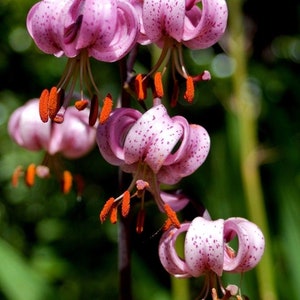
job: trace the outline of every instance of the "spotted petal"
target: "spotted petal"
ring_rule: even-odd
[[[249,270],[253,268],[257,265],[260,260],[262,256],[264,251],[265,243],[264,237],[261,231],[257,225],[245,219],[241,218],[230,218],[225,220],[224,227],[224,237],[226,242],[230,242],[236,235],[238,238],[238,250],[236,256],[230,256],[226,251],[224,258],[224,270],[232,272],[244,272]]]
[[[186,234],[184,254],[185,252],[185,260],[189,270],[189,272],[192,276],[197,277],[203,275],[207,271],[214,271],[218,276],[222,276],[224,256],[224,243],[223,236],[224,220],[221,219],[214,221],[207,220],[202,217],[197,217],[192,222]]]

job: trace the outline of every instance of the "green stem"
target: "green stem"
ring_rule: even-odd
[[[229,20],[229,50],[231,57],[236,61],[236,70],[233,76],[233,98],[239,135],[238,134],[239,144],[240,164],[244,191],[249,217],[260,227],[264,234],[266,242],[266,247],[264,255],[261,261],[256,268],[260,295],[259,299],[264,300],[273,300],[277,299],[276,290],[274,280],[274,272],[273,268],[270,237],[267,219],[259,170],[259,166],[257,152],[258,145],[257,136],[257,119],[255,102],[247,86],[247,58],[245,46],[245,38],[243,26],[244,22],[242,15],[242,7],[243,1],[239,0],[228,0],[230,17]]]

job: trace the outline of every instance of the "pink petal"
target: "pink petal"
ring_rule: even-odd
[[[175,245],[178,235],[188,230],[189,226],[189,223],[182,223],[179,229],[173,228],[163,233],[159,243],[159,248],[158,250],[161,263],[167,272],[177,277],[183,278],[190,277],[187,266],[184,260],[181,259],[176,252]]]
[[[138,38],[139,28],[139,21],[134,9],[132,5],[128,2],[119,0],[117,3],[118,6],[117,11],[117,15],[115,18],[116,22],[116,27],[113,33],[113,39],[109,42],[105,39],[105,35],[101,36],[96,42],[90,49],[89,53],[96,59],[107,62],[113,62],[118,60],[125,56],[132,48],[135,44]]]
[[[96,129],[90,126],[87,122],[89,116],[89,112],[87,109],[82,111],[78,111],[75,107],[71,107],[66,110],[64,122],[60,124],[54,123],[52,129],[51,136],[47,150],[52,155],[59,152],[64,156],[72,159],[81,157],[86,154],[94,147],[96,139]]]
[[[156,173],[159,171],[165,160],[179,140],[182,134],[182,130],[181,126],[172,121],[163,105],[157,105],[148,110],[132,127],[125,140],[124,146],[125,150],[125,160],[126,164],[131,164],[141,160],[144,160],[151,169]]]
[[[145,32],[149,39],[153,42],[158,42],[162,37],[169,36],[180,42],[182,38],[184,21],[185,11],[185,1],[182,0],[173,2],[161,0],[145,0],[143,8],[143,24]]]
[[[221,37],[226,29],[228,13],[226,2],[225,0],[202,0],[202,11],[199,7],[195,6],[186,14],[185,27],[183,37],[183,41],[184,45],[191,49],[200,49],[209,47],[216,43]]]
[[[124,164],[124,151],[123,146],[126,135],[131,127],[141,115],[139,111],[129,108],[119,108],[114,110],[110,117],[108,119],[103,125],[99,124],[97,130],[97,143],[101,154],[105,160],[111,164],[116,165],[120,165]]]
[[[50,139],[51,131],[51,126],[50,122],[46,123],[42,122],[39,115],[39,99],[32,99],[22,106],[13,112],[9,120],[8,125],[8,131],[13,140],[20,146],[32,151],[35,151],[47,148]]]
[[[186,234],[185,245],[185,260],[191,275],[195,277],[202,275],[207,271],[214,271],[218,276],[222,276],[223,266],[224,245],[223,236],[223,232],[224,220],[221,219],[214,221],[207,220],[202,217],[197,217],[192,222]]]
[[[224,270],[232,272],[244,272],[249,270],[255,267],[259,262],[264,252],[265,242],[263,234],[257,225],[245,219],[241,218],[230,218],[225,221],[224,226],[224,237],[227,242],[231,241],[237,235],[239,244],[238,249],[236,256],[232,258],[225,251],[224,262]]]

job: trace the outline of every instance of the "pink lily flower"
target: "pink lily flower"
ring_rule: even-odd
[[[198,277],[204,275],[210,277],[221,277],[224,271],[236,273],[242,273],[252,269],[259,263],[264,252],[265,242],[263,234],[257,225],[243,218],[230,218],[226,220],[220,219],[214,221],[201,217],[197,217],[191,222],[182,223],[178,229],[174,227],[163,233],[159,245],[159,256],[162,264],[166,271],[176,277]],[[178,235],[185,232],[184,254],[184,258],[180,258],[176,252],[175,245]],[[228,245],[236,236],[238,239],[238,248],[237,253]],[[217,287],[208,286],[205,291],[205,298],[209,290]],[[215,282],[212,280],[207,280],[207,282]]]
[[[101,154],[104,159],[111,164],[119,166],[125,172],[133,174],[133,180],[128,189],[129,193],[136,187],[138,197],[143,198],[141,195],[147,190],[152,194],[160,210],[166,211],[166,203],[173,210],[178,210],[186,205],[188,200],[178,194],[173,196],[161,193],[159,186],[161,183],[171,185],[178,183],[181,179],[195,172],[202,164],[205,160],[208,154],[210,146],[210,139],[208,133],[202,126],[188,123],[186,119],[180,116],[169,117],[166,109],[157,98],[157,104],[143,114],[135,109],[129,108],[121,108],[115,109],[107,121],[103,125],[99,124],[97,130],[97,143]],[[123,201],[123,195],[116,199],[116,202]],[[178,202],[175,206],[176,199]]]
[[[29,32],[36,44],[43,52],[60,56],[64,55],[71,58],[79,55],[81,51],[86,50],[88,55],[93,57],[98,60],[110,62],[118,60],[127,54],[136,41],[139,24],[134,8],[128,1],[120,0],[104,0],[100,1],[84,0],[69,0],[65,1],[51,0],[44,0],[35,4],[30,10],[27,17],[27,27]]]
[[[150,76],[163,66],[164,62],[171,60],[172,73],[174,84],[174,98],[177,98],[178,88],[178,80],[176,72],[186,80],[186,91],[183,98],[189,102],[192,102],[194,97],[194,82],[210,80],[210,73],[206,70],[195,76],[189,75],[184,63],[182,51],[182,46],[197,50],[207,48],[215,44],[221,38],[225,31],[227,23],[228,12],[225,0],[181,0],[172,2],[167,0],[146,0],[142,2],[135,0],[131,0],[137,11],[141,20],[140,33],[138,41],[141,44],[156,43],[162,50],[161,55],[151,71],[146,76]]]
[[[76,108],[72,107],[66,112],[68,118],[64,123],[60,124],[54,123],[50,121],[46,123],[41,122],[39,118],[39,99],[32,99],[22,106],[16,109],[11,116],[8,125],[8,131],[13,140],[20,146],[31,151],[45,150],[48,154],[53,155],[60,153],[65,157],[73,159],[81,157],[88,153],[95,146],[96,128],[88,125],[85,119],[88,115],[88,111],[78,111]]]
[[[67,194],[71,188],[73,179],[76,180],[78,188],[78,197],[80,197],[82,184],[82,180],[80,176],[73,177],[69,171],[63,169],[59,159],[60,155],[66,158],[71,159],[79,158],[87,154],[95,146],[96,128],[89,126],[86,120],[89,113],[88,110],[82,111],[78,111],[76,108],[72,107],[66,112],[67,118],[65,122],[61,124],[54,123],[50,120],[45,123],[41,122],[38,114],[39,110],[39,99],[32,99],[22,106],[16,109],[12,114],[8,123],[8,132],[12,139],[20,146],[28,150],[33,151],[45,150],[46,154],[44,160],[41,165],[30,164],[25,173],[22,166],[18,166],[14,172],[12,182],[14,186],[17,186],[19,177],[25,175],[25,181],[28,186],[33,186],[35,175],[42,178],[49,177],[52,170],[62,182],[62,191]]]
[[[64,55],[69,58],[63,75],[58,85],[50,90],[51,103],[53,112],[49,113],[49,118],[58,123],[63,122],[65,110],[74,96],[74,89],[79,78],[80,100],[76,99],[75,106],[81,110],[90,105],[91,114],[90,123],[94,126],[98,113],[98,99],[101,95],[93,78],[89,58],[92,57],[99,61],[112,62],[119,60],[127,54],[136,43],[139,30],[139,21],[134,8],[127,0],[104,0],[100,1],[88,0],[68,0],[64,1],[56,0],[44,0],[35,4],[30,10],[27,17],[27,29],[39,49],[48,54],[52,54],[59,57]],[[45,89],[41,95],[41,102],[48,102],[49,91]],[[48,115],[40,114],[43,122],[47,121]],[[85,93],[87,94],[90,101],[85,98]]]

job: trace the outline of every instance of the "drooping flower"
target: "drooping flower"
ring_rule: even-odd
[[[73,96],[78,76],[80,85],[81,99],[75,103],[78,109],[82,109],[89,105],[89,101],[84,97],[84,91],[88,93],[89,99],[93,100],[91,104],[91,113],[97,114],[99,92],[92,75],[89,59],[91,57],[104,62],[113,62],[118,60],[125,56],[136,43],[137,35],[139,28],[139,21],[133,7],[128,1],[122,0],[104,0],[100,1],[88,0],[69,0],[65,1],[55,0],[44,0],[35,4],[28,13],[27,20],[27,25],[28,31],[38,47],[45,53],[52,54],[59,57],[64,55],[69,59],[63,77],[55,88],[50,90],[50,97],[56,105],[53,109],[53,113],[49,113],[49,117],[56,122],[62,122],[65,109]],[[40,97],[48,99],[47,90]],[[41,117],[45,123],[48,117]],[[68,87],[69,89],[68,93],[64,93]]]
[[[193,84],[197,81],[211,79],[208,70],[196,76],[190,76],[184,64],[182,52],[182,46],[197,50],[207,48],[216,43],[221,37],[226,29],[228,12],[225,0],[181,0],[172,2],[165,0],[146,0],[142,3],[136,0],[132,0],[138,11],[141,21],[139,43],[143,44],[154,43],[162,48],[161,55],[153,69],[144,79],[145,80],[160,68],[165,60],[169,61],[171,55],[172,69],[172,75],[174,79],[174,93],[177,94],[178,82],[175,71],[186,80],[186,90],[184,97],[188,102],[192,102],[194,95]]]
[[[33,151],[43,150],[47,153],[45,158],[45,162],[37,168],[31,166],[31,176],[37,175],[41,177],[45,177],[49,175],[50,169],[55,165],[53,161],[59,155],[69,159],[74,159],[79,158],[85,155],[95,146],[96,128],[89,126],[86,119],[89,114],[88,110],[82,111],[78,111],[76,108],[72,107],[66,111],[67,118],[64,123],[58,124],[50,120],[46,123],[41,122],[39,118],[39,99],[32,99],[22,106],[16,109],[12,114],[8,123],[8,132],[12,139],[20,146],[28,150]],[[57,169],[53,170],[58,172],[60,176],[71,176],[69,174]],[[20,173],[21,169],[17,167],[17,172]],[[28,181],[28,185],[31,185]]]
[[[201,217],[197,217],[191,222],[182,223],[179,228],[173,227],[163,233],[159,245],[159,256],[162,264],[166,271],[176,277],[198,277],[203,275],[209,278],[221,277],[223,272],[243,273],[254,268],[259,262],[263,254],[265,243],[263,234],[257,225],[243,218],[230,218],[226,220],[220,219],[214,221]],[[177,238],[181,233],[185,233],[184,254],[184,258],[179,257],[176,251],[175,245]],[[237,253],[229,244],[236,236],[238,240]],[[210,290],[218,287],[208,285],[202,298],[205,298]],[[207,284],[216,280],[207,280]],[[223,287],[223,293],[225,294],[225,290]]]
[[[128,190],[130,192],[135,188],[137,191],[137,196],[143,199],[145,190],[150,191],[160,209],[166,212],[169,218],[167,203],[163,198],[167,199],[169,198],[161,195],[160,184],[172,185],[177,183],[183,178],[195,172],[202,164],[205,160],[208,154],[210,146],[210,139],[208,133],[202,126],[194,124],[189,124],[185,118],[180,116],[169,117],[165,107],[156,99],[159,102],[143,114],[135,109],[129,108],[123,108],[115,109],[108,120],[103,125],[99,125],[97,131],[97,142],[101,153],[104,159],[111,164],[119,166],[124,172],[133,174],[133,180]],[[122,202],[123,195],[115,199],[115,203]],[[175,207],[168,204],[170,207]]]

